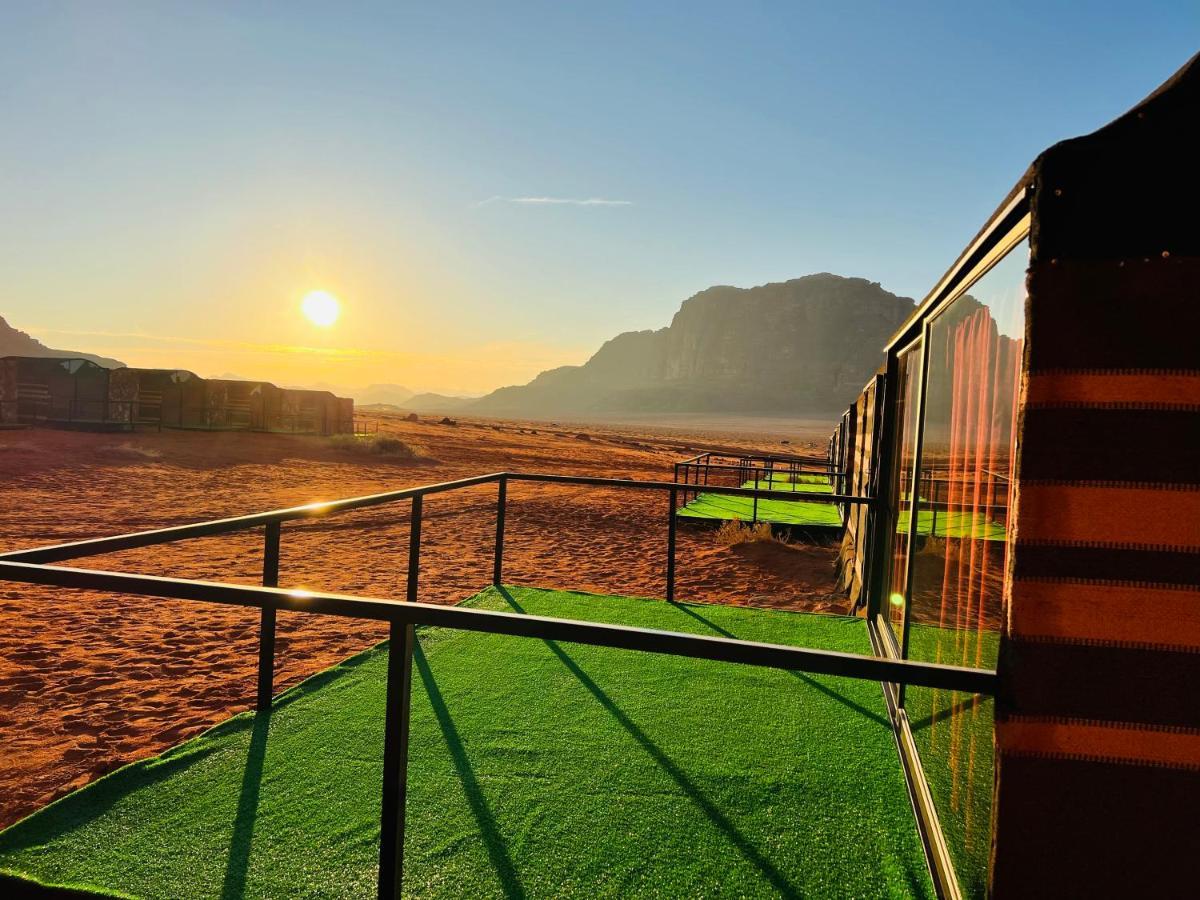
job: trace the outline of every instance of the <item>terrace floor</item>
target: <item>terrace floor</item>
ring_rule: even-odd
[[[843,523],[837,506],[829,503],[758,498],[756,511],[754,497],[706,493],[702,491],[693,500],[677,510],[677,515],[683,518],[726,521],[736,519],[746,522],[757,520],[779,525],[803,526],[821,529],[840,529]],[[800,474],[794,476],[784,472],[775,472],[770,478],[746,481],[741,487],[751,489],[757,487],[762,490],[832,494],[832,486],[826,475]]]
[[[414,665],[405,877],[410,896],[933,896],[878,683],[523,638],[422,628]],[[130,897],[277,896],[368,897],[376,890],[386,653],[377,646],[281,694],[270,713],[240,715],[156,758],[133,763],[0,832],[0,871],[22,878]],[[509,587],[487,590],[467,602],[480,607],[868,653],[867,633],[861,619]]]

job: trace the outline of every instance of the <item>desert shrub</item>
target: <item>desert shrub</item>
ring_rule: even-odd
[[[126,441],[122,443],[103,445],[97,448],[98,452],[110,456],[129,459],[145,460],[162,458],[162,454],[160,450],[139,446]]]
[[[722,522],[716,533],[716,541],[723,546],[733,546],[746,543],[769,542],[776,540],[769,522],[762,522],[747,524],[738,519],[734,519]]]
[[[412,461],[427,458],[422,448],[407,442],[394,435],[385,433],[375,433],[367,435],[338,434],[329,438],[330,445],[337,449],[401,460]]]

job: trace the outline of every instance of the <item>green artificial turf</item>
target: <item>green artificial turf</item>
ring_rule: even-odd
[[[798,475],[794,482],[790,477],[776,472],[771,479],[749,480],[740,485],[744,488],[753,488],[757,486],[760,490],[764,490],[827,494],[833,493],[833,487],[829,480],[826,476],[814,475]]]
[[[411,896],[933,896],[878,684],[682,658],[440,629],[422,629],[414,667],[405,886]],[[270,714],[242,714],[159,757],[130,765],[63,799],[0,833],[0,870],[34,879],[151,897],[371,897],[376,876],[386,654],[377,647],[315,677],[278,698]],[[847,618],[511,588],[487,590],[469,602],[491,608],[867,653],[864,622]]]
[[[677,511],[677,515],[685,518],[726,521],[736,519],[746,522],[756,520],[781,525],[805,526],[820,528],[841,528],[843,523],[837,505],[829,503],[802,501],[758,499],[756,517],[753,498],[740,496],[702,493]]]
[[[843,524],[838,507],[831,503],[770,499],[759,498],[755,515],[754,497],[702,493],[677,511],[677,515],[687,518],[709,520],[765,521],[774,524],[826,528],[841,528]],[[770,478],[746,481],[741,487],[751,489],[757,487],[762,490],[802,492],[832,494],[833,489],[828,477],[820,474],[798,474],[794,476],[784,472],[774,472]]]

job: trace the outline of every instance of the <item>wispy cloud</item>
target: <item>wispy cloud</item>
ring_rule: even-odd
[[[477,207],[485,206],[496,203],[531,205],[560,205],[583,206],[633,206],[633,201],[597,197],[585,198],[574,198],[543,196],[507,197],[497,195],[477,203]]]

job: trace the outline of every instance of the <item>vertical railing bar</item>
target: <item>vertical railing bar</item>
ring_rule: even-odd
[[[381,838],[379,858],[378,900],[397,900],[402,896],[403,866],[412,671],[412,659],[415,646],[415,629],[411,624],[392,622],[390,626],[386,696],[383,789],[381,809]]]
[[[669,511],[667,553],[666,584],[666,599],[669,603],[674,601],[675,591],[675,567],[676,545],[677,519],[676,509],[677,491],[673,487],[669,492]]]
[[[756,468],[752,468],[751,473],[754,480],[753,510],[752,513],[752,524],[757,524],[757,520],[759,496],[758,497],[759,487],[759,472]]]
[[[412,660],[415,647],[415,630],[412,624],[394,621],[390,624],[386,700],[384,752],[378,887],[378,900],[399,900],[402,890],[412,674]],[[406,597],[407,602],[416,602],[418,598],[423,495],[417,494],[412,501]]]
[[[263,711],[270,709],[273,692],[273,677],[275,658],[276,628],[276,609],[263,606],[261,610],[256,710]],[[279,566],[281,525],[279,521],[268,522],[265,528],[262,579],[263,587],[277,587],[279,582]]]
[[[493,585],[500,586],[502,582],[506,508],[507,478],[502,476],[498,482],[497,512],[496,521],[496,534],[494,550]]]
[[[421,531],[423,507],[423,494],[418,494],[413,497],[412,502],[406,596],[407,602],[417,602],[421,544]]]

